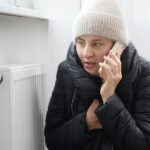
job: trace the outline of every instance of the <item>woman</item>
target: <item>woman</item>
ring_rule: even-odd
[[[117,0],[89,0],[85,5],[75,20],[73,27],[73,41],[69,48],[66,60],[61,63],[58,68],[56,81],[55,85],[48,108],[46,119],[45,134],[46,144],[49,150],[130,150],[150,150],[150,63],[139,55],[133,44],[129,41],[127,28],[122,14],[118,6]],[[119,52],[114,52],[111,50],[117,40],[125,46],[123,53]],[[101,69],[101,77],[98,75]]]

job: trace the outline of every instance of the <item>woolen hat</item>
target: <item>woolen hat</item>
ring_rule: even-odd
[[[84,5],[79,14],[76,18],[73,24],[72,33],[74,43],[75,42],[77,37],[84,35],[92,35],[99,36],[110,39],[116,41],[118,41],[124,44],[127,46],[129,42],[128,31],[126,23],[125,18],[122,11],[121,10],[119,5],[118,0],[85,0],[85,1]]]

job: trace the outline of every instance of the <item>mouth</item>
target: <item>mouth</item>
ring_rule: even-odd
[[[97,63],[93,62],[84,62],[84,64],[85,68],[90,69],[91,69],[97,65]]]

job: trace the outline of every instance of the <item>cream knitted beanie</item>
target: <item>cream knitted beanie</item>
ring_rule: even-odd
[[[124,43],[127,46],[129,42],[128,31],[125,20],[119,6],[118,1],[119,0],[84,0],[86,1],[80,13],[75,20],[73,25],[72,32],[73,40],[75,43],[76,38],[83,35],[93,35],[100,36],[117,41]]]

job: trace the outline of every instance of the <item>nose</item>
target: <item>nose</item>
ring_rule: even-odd
[[[86,46],[83,51],[83,56],[86,57],[92,57],[94,54],[92,50],[89,46]]]

